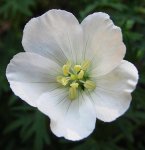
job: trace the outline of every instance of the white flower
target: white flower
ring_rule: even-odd
[[[32,106],[36,107],[45,114],[50,117],[51,121],[50,127],[52,131],[56,136],[65,138],[71,140],[79,140],[85,138],[94,130],[96,119],[97,118],[105,122],[111,122],[123,114],[129,107],[131,100],[131,93],[135,88],[138,78],[138,73],[136,67],[128,61],[123,60],[126,50],[124,43],[122,41],[122,36],[121,29],[113,24],[109,16],[105,13],[100,12],[90,15],[83,20],[81,25],[71,13],[61,10],[51,10],[41,16],[30,20],[25,27],[22,42],[24,48],[26,52],[19,53],[13,58],[7,68],[6,73],[7,78],[14,93],[22,99]]]

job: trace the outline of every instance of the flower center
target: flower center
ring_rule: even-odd
[[[64,66],[63,64],[62,70],[62,74],[61,76],[57,76],[57,82],[61,84],[63,86],[65,86],[69,88],[69,98],[72,100],[76,99],[78,95],[78,91],[79,89],[82,90],[89,89],[87,90],[92,90],[96,88],[96,84],[93,81],[89,80],[89,75],[88,77],[87,69],[88,69],[90,65],[90,61],[85,61],[80,65],[72,65],[71,62],[67,62]]]

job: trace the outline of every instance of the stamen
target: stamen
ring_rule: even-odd
[[[76,99],[78,94],[78,93],[77,89],[79,85],[78,83],[74,83],[70,84],[71,88],[70,86],[69,93],[69,98],[72,100]]]
[[[79,84],[77,83],[73,83],[69,85],[74,88],[78,88]]]
[[[62,81],[61,81],[63,77],[61,76],[57,76],[57,82],[62,83]]]
[[[82,71],[83,70],[87,70],[90,65],[90,61],[87,60],[83,62],[81,66]]]
[[[78,72],[81,70],[81,65],[75,65],[74,68],[75,71]]]
[[[66,76],[68,76],[70,67],[69,65],[63,65],[62,71],[63,69],[63,74]]]
[[[88,80],[84,83],[84,87],[88,89],[92,89],[92,90],[96,88],[96,84],[92,81]]]
[[[78,79],[82,79],[84,75],[84,71],[82,70],[81,70],[78,75]]]
[[[67,61],[66,66],[67,64],[70,68],[71,66],[71,61]]]
[[[65,86],[66,85],[67,85],[69,81],[70,80],[64,77],[61,79],[61,84]]]

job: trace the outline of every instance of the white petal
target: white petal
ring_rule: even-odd
[[[67,139],[75,141],[76,140],[80,140],[86,137],[93,131],[95,127],[96,115],[92,104],[89,99],[86,95],[80,95],[80,98],[73,101],[68,100],[68,93],[67,89],[58,89],[53,91],[42,95],[38,101],[38,109],[47,115],[51,118],[51,129],[56,136],[60,137],[64,137]]]
[[[58,86],[56,82],[56,77],[58,74],[59,70],[59,66],[55,63],[52,61],[34,53],[23,52],[25,53],[20,53],[14,56],[14,57],[9,64],[6,71],[6,75],[9,82],[11,88],[15,94],[28,103],[33,106],[36,106],[36,100],[42,93],[50,90],[57,87]]]
[[[114,120],[126,112],[129,107],[131,100],[131,92],[135,89],[138,79],[138,73],[136,68],[134,65],[127,61],[122,61],[121,64],[110,73],[101,77],[98,77],[96,82],[97,86],[94,92],[90,93],[92,94],[92,98],[96,110],[97,118],[106,122],[109,122]]]
[[[88,17],[85,18],[81,24],[84,30],[84,42],[84,59],[87,59],[92,61],[92,64],[93,72],[97,73],[97,76],[103,75],[110,72],[112,70],[120,63],[123,58],[125,54],[126,49],[125,46],[122,41],[122,36],[121,29],[113,24],[112,20],[110,19],[109,15],[99,12],[88,16]]]
[[[27,24],[25,27],[24,32],[22,43],[25,50],[25,51],[34,52],[54,60],[59,63],[62,64],[66,63],[67,59],[71,61],[72,60],[75,62],[80,59],[80,58],[82,54],[83,42],[83,38],[82,36],[83,32],[81,27],[74,15],[66,11],[61,10],[57,10],[53,9],[55,10],[51,10],[39,17],[31,19]]]

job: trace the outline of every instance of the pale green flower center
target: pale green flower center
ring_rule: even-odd
[[[69,98],[72,100],[76,99],[78,95],[78,90],[86,90],[84,89],[92,90],[96,88],[96,86],[95,82],[94,82],[89,79],[89,74],[88,76],[87,70],[89,69],[90,65],[90,61],[85,61],[80,65],[72,65],[71,62],[67,62],[64,66],[63,64],[62,70],[62,74],[61,76],[57,76],[57,82],[61,84],[63,86],[65,86],[69,88]]]

